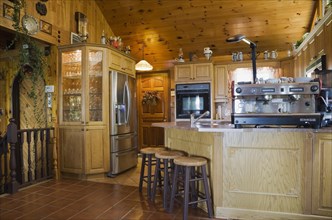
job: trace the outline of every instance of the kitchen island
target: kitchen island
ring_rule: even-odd
[[[182,150],[193,156],[203,156],[209,160],[209,170],[214,206],[214,216],[222,218],[258,219],[331,219],[332,213],[332,128],[317,129],[301,128],[247,128],[235,129],[233,125],[227,123],[202,121],[192,126],[187,122],[154,123],[153,126],[165,128],[165,145],[171,149]]]

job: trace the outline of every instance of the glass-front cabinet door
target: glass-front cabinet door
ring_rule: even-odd
[[[82,92],[83,77],[82,70],[83,72],[82,63],[82,50],[75,50],[69,51],[62,52],[61,61],[61,68],[62,102],[62,122],[82,122],[82,103],[83,99]]]
[[[102,94],[103,88],[103,66],[104,55],[103,50],[93,49],[88,49],[88,87],[89,85],[88,92],[88,117],[90,122],[99,122],[103,121],[103,113],[102,109],[103,103],[103,92]]]
[[[61,58],[60,96],[62,95],[60,111],[61,115],[60,119],[61,123],[68,124],[83,125],[92,123],[93,124],[100,124],[104,119],[103,107],[105,103],[103,91],[103,87],[105,84],[103,75],[105,70],[105,52],[104,48],[92,47],[71,47],[60,50]]]

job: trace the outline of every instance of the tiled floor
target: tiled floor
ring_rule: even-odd
[[[182,219],[182,210],[180,205],[177,205],[172,213],[166,212],[162,207],[162,201],[159,195],[154,203],[147,200],[145,189],[143,193],[139,193],[138,188],[138,184],[140,165],[138,167],[128,171],[125,173],[114,178],[105,178],[88,181],[65,179],[58,181],[52,180],[26,188],[13,195],[4,195],[0,197],[0,219],[8,220],[13,219],[74,219],[165,219]],[[207,213],[199,209],[189,209],[189,219],[207,219]]]

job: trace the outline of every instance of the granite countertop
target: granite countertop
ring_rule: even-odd
[[[289,132],[304,132],[327,133],[332,133],[332,127],[324,127],[319,129],[307,128],[301,128],[289,127],[285,128],[277,127],[270,127],[262,126],[259,128],[235,128],[233,124],[230,123],[232,122],[226,121],[219,121],[214,120],[210,121],[201,121],[196,123],[192,127],[189,121],[166,122],[156,123],[152,123],[152,126],[156,127],[171,128],[183,129],[190,130],[194,130],[200,132],[226,132],[231,130],[233,131],[237,131],[241,132],[246,131],[271,131],[280,132],[284,131]]]

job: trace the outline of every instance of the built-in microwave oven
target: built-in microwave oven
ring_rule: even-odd
[[[202,114],[207,111],[211,111],[211,96],[210,83],[197,83],[193,84],[176,84],[175,92],[176,98],[176,119],[190,119],[190,115],[193,113],[197,116]],[[211,118],[211,114],[208,115],[203,118]]]

